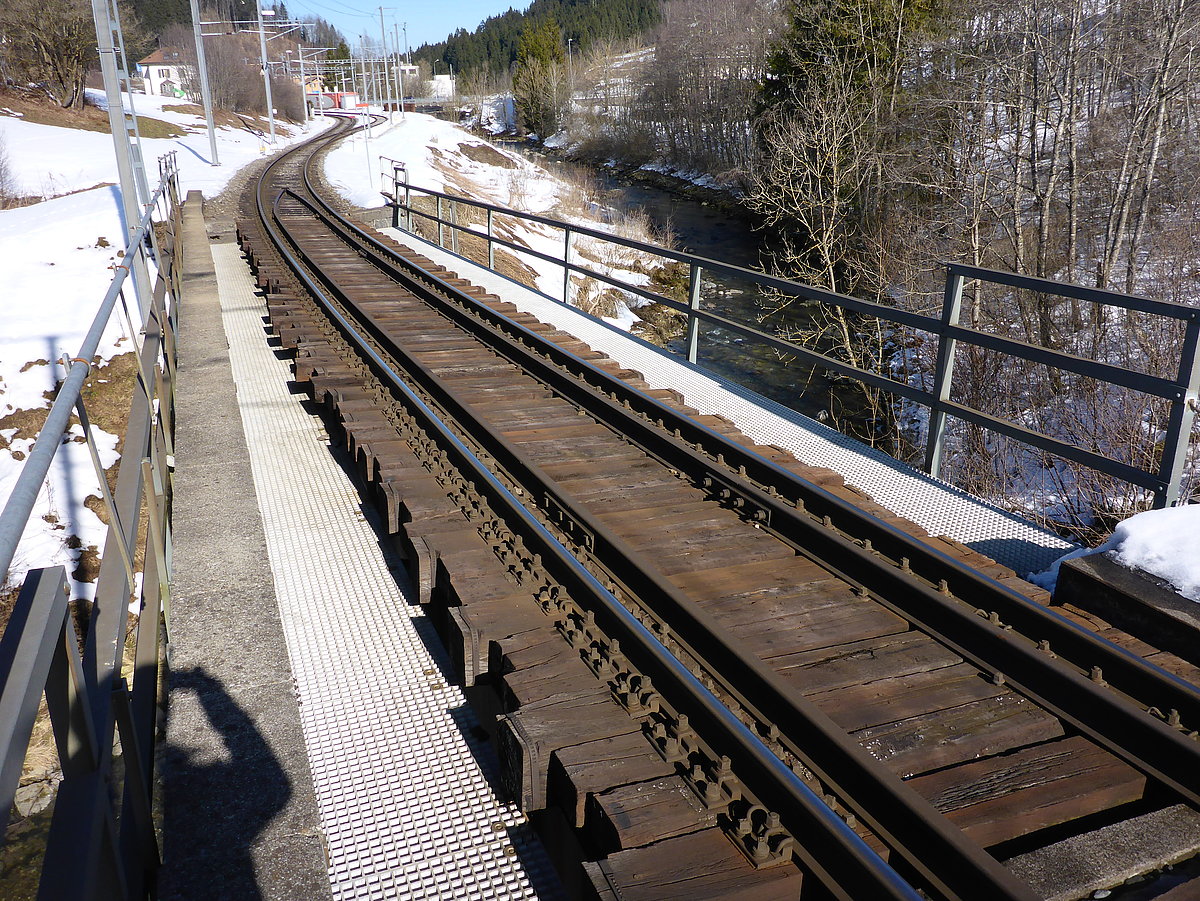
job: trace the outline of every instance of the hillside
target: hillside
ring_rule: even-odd
[[[571,47],[572,52],[585,52],[597,42],[603,40],[620,41],[640,34],[654,27],[661,17],[660,0],[533,0],[526,12],[510,9],[502,14],[488,18],[471,33],[461,28],[441,43],[421,45],[413,53],[413,58],[443,72],[449,67],[462,75],[497,74],[507,72],[517,56],[517,47],[523,32],[552,20],[561,31],[563,44]]]

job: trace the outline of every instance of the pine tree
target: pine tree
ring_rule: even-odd
[[[555,20],[550,16],[524,32],[518,45],[513,88],[520,124],[527,130],[538,134],[544,139],[558,131],[562,110],[568,100],[565,82],[565,54],[560,30]]]

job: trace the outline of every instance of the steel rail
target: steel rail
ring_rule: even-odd
[[[509,523],[519,524],[528,545],[541,552],[543,565],[577,600],[590,600],[600,625],[622,641],[625,654],[671,693],[671,702],[701,728],[709,728],[709,742],[747,770],[743,781],[770,804],[808,843],[796,850],[806,866],[836,898],[852,899],[875,898],[914,901],[922,897],[880,857],[673,656],[498,480],[437,416],[341,314],[284,243],[275,223],[266,215],[261,190],[257,197],[262,224],[281,256],[347,338],[357,345],[376,373],[394,390],[399,400],[422,421],[460,472],[469,474],[476,488]]]
[[[712,472],[717,457],[725,459],[719,478],[755,504],[782,506],[767,488],[798,501],[807,514],[783,504],[779,516],[806,530],[828,515],[835,528],[898,564],[905,560],[915,576],[936,587],[945,579],[950,594],[969,603],[973,620],[975,609],[998,614],[1002,621],[1038,642],[1045,641],[1059,658],[1068,657],[1081,669],[1090,673],[1098,666],[1105,682],[1115,690],[1165,713],[1174,709],[1193,730],[1200,729],[1200,688],[1149,662],[841,498],[791,472],[630,386],[601,369],[494,311],[460,289],[420,269],[328,207],[325,214],[353,233],[355,240],[370,247],[388,269],[403,268],[440,291],[514,339],[507,345],[519,366],[529,362],[544,378],[561,382],[561,369],[580,376],[618,402],[614,404],[599,403],[591,413],[602,413],[607,424],[628,435],[634,428],[647,438],[652,454],[676,453],[677,443],[627,416],[630,409],[649,422],[663,421],[665,431],[679,430],[680,437],[707,457],[698,463]],[[963,606],[946,600],[946,611],[961,615]],[[1186,793],[1195,796],[1199,768]],[[525,351],[528,346],[539,347],[544,360]],[[1148,723],[1161,722],[1147,715]],[[1056,658],[1042,652],[1049,662]]]
[[[301,257],[330,291],[358,315],[359,327],[401,362],[406,373],[520,486],[535,497],[552,496],[596,537],[595,555],[641,604],[669,627],[674,637],[689,648],[729,685],[738,700],[762,722],[776,725],[787,747],[929,885],[946,898],[1031,898],[1030,890],[902,780],[875,760],[813,703],[795,694],[743,643],[729,637],[712,616],[699,608],[663,577],[656,575],[652,563],[588,514],[580,512],[574,502],[519,451],[494,430],[475,421],[466,404],[425,367],[399,347],[349,299],[306,253],[284,222],[277,223]],[[292,193],[296,201],[312,207],[305,199]]]

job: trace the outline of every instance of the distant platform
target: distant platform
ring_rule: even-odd
[[[1077,547],[1062,537],[917,470],[778,403],[705,370],[594,317],[407,232],[389,228],[382,231],[541,320],[575,336],[624,365],[641,373],[652,388],[673,388],[682,393],[687,403],[703,414],[721,415],[735,424],[748,437],[761,444],[773,444],[791,452],[800,462],[833,470],[884,507],[926,529],[931,535],[951,537],[1023,575],[1044,571],[1057,558]]]

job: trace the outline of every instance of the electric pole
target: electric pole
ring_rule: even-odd
[[[198,74],[200,81],[202,100],[208,133],[213,166],[220,166],[215,133],[211,93],[209,84],[199,8],[199,0],[190,0],[190,9],[192,17],[194,37],[196,49]]]
[[[276,134],[272,93],[271,89],[269,68],[267,60],[266,41],[262,5],[263,0],[255,0],[256,4],[257,19],[260,42],[260,52],[271,141],[273,146],[276,142]]]
[[[404,77],[404,71],[403,66],[398,63],[396,69],[398,85],[401,120],[406,118],[405,106]],[[400,52],[399,38],[396,32],[397,25],[393,23],[394,38],[397,50],[397,55],[398,61]]]
[[[391,80],[388,73],[388,60],[386,36],[386,31],[384,21],[384,8],[380,5],[379,10],[381,33],[381,52],[383,56],[383,83],[388,86],[390,93]],[[390,125],[394,122],[393,115],[393,110],[388,109],[388,120]]]

